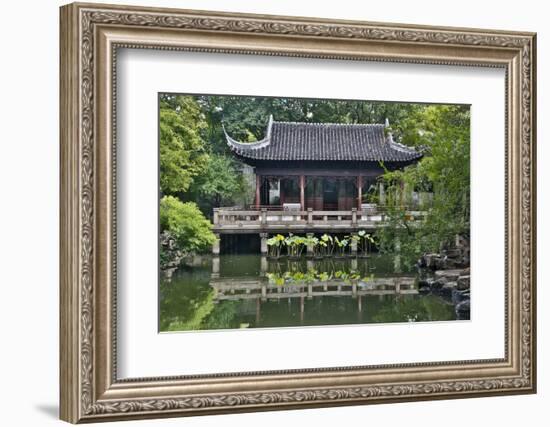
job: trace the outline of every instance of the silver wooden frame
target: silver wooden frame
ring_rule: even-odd
[[[514,32],[345,21],[89,4],[73,4],[61,7],[61,36],[60,133],[61,137],[60,344],[61,419],[74,423],[78,422],[204,414],[465,397],[501,394],[534,393],[536,388],[535,293],[536,262],[535,147],[535,34]],[[116,56],[119,47],[235,53],[398,62],[501,67],[506,70],[506,175],[502,177],[506,186],[506,284],[506,332],[504,359],[245,373],[166,378],[117,380],[115,327],[116,313],[116,234],[114,133],[116,124],[115,108]]]

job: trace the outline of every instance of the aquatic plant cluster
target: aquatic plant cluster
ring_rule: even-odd
[[[324,234],[319,237],[312,235],[300,236],[290,233],[286,237],[280,234],[275,235],[267,240],[268,250],[268,256],[278,258],[285,254],[290,257],[297,258],[304,254],[304,249],[309,248],[308,255],[318,258],[329,257],[336,255],[341,256],[354,255],[352,248],[356,247],[357,254],[362,255],[366,255],[375,243],[373,236],[364,230],[360,230],[355,234],[347,235],[343,237],[339,237],[336,235]],[[283,249],[287,250],[283,255]]]

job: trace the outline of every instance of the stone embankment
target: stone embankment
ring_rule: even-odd
[[[431,293],[440,295],[450,299],[455,306],[455,311],[458,319],[470,319],[470,249],[469,240],[458,237],[454,247],[450,249],[444,249],[439,253],[432,253],[423,255],[418,262],[419,267],[423,273],[422,278],[419,283],[419,291],[422,293]]]

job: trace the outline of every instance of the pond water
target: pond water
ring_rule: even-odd
[[[456,320],[455,308],[450,300],[433,294],[423,295],[418,292],[418,273],[414,271],[404,271],[398,258],[385,255],[374,254],[367,258],[327,258],[318,260],[290,259],[271,260],[259,255],[223,255],[219,257],[206,257],[195,261],[193,266],[183,265],[168,279],[162,279],[160,285],[160,331],[175,331],[328,325]]]

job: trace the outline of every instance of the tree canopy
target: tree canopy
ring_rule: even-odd
[[[385,173],[382,178],[387,188],[390,226],[380,230],[377,234],[383,249],[394,250],[395,244],[399,240],[401,251],[414,257],[425,251],[438,251],[441,245],[451,243],[457,234],[469,237],[470,221],[470,112],[468,106],[440,105],[431,105],[415,111],[398,125],[403,142],[413,146],[422,147],[425,153],[424,157],[416,164],[403,169]],[[413,224],[407,214],[407,200],[402,196],[407,190],[426,191],[433,191],[433,197],[425,222]]]
[[[209,201],[207,208],[218,207],[227,202],[231,203],[236,195],[242,194],[244,185],[242,174],[236,170],[237,166],[232,158],[224,155],[214,153],[209,155],[207,164],[203,173],[194,180],[194,183],[190,191],[199,199],[203,201]]]
[[[206,122],[198,104],[192,97],[184,96],[163,96],[160,102],[160,189],[163,194],[174,194],[187,191],[192,182],[194,177],[201,173],[206,167],[208,159],[204,141],[201,136],[201,132],[206,128]]]

